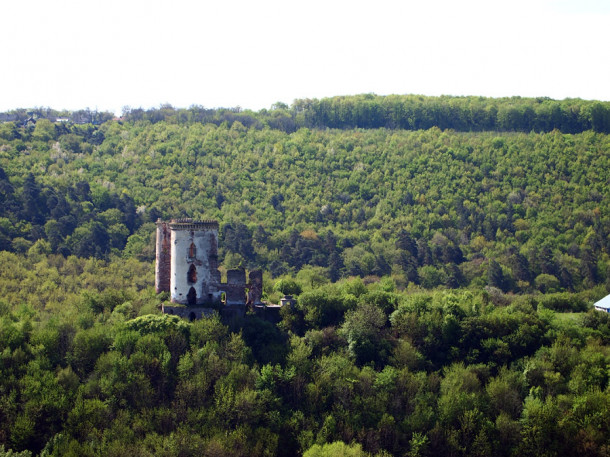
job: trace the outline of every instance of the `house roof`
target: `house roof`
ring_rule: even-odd
[[[594,303],[594,307],[598,307],[606,309],[610,309],[610,295],[609,295],[598,301],[599,302]]]

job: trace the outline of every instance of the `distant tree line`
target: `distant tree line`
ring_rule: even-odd
[[[291,133],[302,127],[348,129],[358,128],[371,129],[379,128],[417,130],[435,127],[460,131],[494,131],[547,132],[558,130],[567,133],[577,133],[589,130],[610,134],[610,103],[577,99],[554,100],[546,97],[532,98],[513,97],[509,98],[461,97],[446,96],[436,97],[412,95],[379,96],[371,94],[318,99],[296,99],[291,106],[283,103],[275,103],[269,110],[263,109],[257,112],[235,108],[224,108],[210,109],[199,106],[192,106],[187,109],[177,109],[168,104],[149,110],[125,108],[123,114],[124,121],[176,122],[231,123],[238,121],[246,127],[262,128],[266,126]]]
[[[76,124],[89,124],[98,125],[114,118],[114,114],[107,112],[100,112],[96,110],[85,109],[73,111],[63,110],[56,110],[49,108],[32,108],[30,109],[18,109],[0,113],[0,122],[14,122],[18,125],[24,126],[31,122],[34,123],[39,119],[45,119],[54,122],[58,121],[63,122],[70,122]]]
[[[153,123],[165,121],[173,123],[232,124],[236,121],[249,128],[261,129],[266,127],[292,133],[302,127],[311,128],[351,129],[355,128],[372,129],[378,128],[416,130],[435,127],[465,132],[474,131],[490,131],[547,132],[558,130],[567,133],[577,133],[589,130],[610,134],[610,103],[577,99],[554,100],[547,97],[527,98],[518,97],[490,98],[474,96],[446,96],[398,95],[380,96],[373,94],[362,94],[318,99],[297,99],[290,106],[280,102],[273,104],[270,109],[255,111],[232,107],[207,108],[199,105],[193,105],[188,108],[176,108],[169,104],[163,104],[158,108],[134,108],[127,106],[123,108],[121,120],[128,122],[146,121]],[[74,111],[60,111],[49,108],[35,108],[14,110],[0,114],[0,122],[13,121],[20,125],[36,119],[65,120],[78,124],[101,124],[113,118],[113,113],[93,111],[89,109]]]

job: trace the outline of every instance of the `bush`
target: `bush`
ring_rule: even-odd
[[[294,280],[289,278],[284,278],[277,281],[274,286],[274,290],[279,292],[285,295],[297,295],[301,294],[302,290],[301,286]]]
[[[546,308],[561,312],[583,312],[587,311],[588,306],[583,297],[578,294],[564,293],[556,293],[544,295],[538,298],[538,303]]]

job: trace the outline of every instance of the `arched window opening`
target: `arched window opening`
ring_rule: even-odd
[[[189,258],[195,258],[196,256],[196,247],[194,243],[191,243],[190,245],[188,254]]]
[[[196,304],[197,296],[194,287],[191,287],[187,295],[187,303],[190,305],[194,305]]]
[[[197,282],[197,273],[196,268],[194,264],[191,264],[188,270],[187,277],[187,282],[192,284]]]

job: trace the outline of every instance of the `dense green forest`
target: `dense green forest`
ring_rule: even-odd
[[[308,455],[606,455],[610,453],[609,316],[590,310],[591,303],[610,292],[610,104],[596,101],[509,98],[389,96],[361,95],[274,105],[269,111],[164,107],[148,110],[125,108],[122,118],[86,110],[72,113],[43,109],[19,110],[0,116],[0,277],[0,455]],[[240,322],[224,323],[218,318],[190,323],[159,314],[162,297],[153,294],[154,221],[177,216],[220,220],[220,261],[226,267],[262,268],[265,272],[264,297],[275,302],[286,290],[297,294],[297,304],[283,309],[280,324],[274,325],[249,314]]]
[[[26,255],[0,251],[0,443],[8,449],[28,455],[240,456],[345,455],[567,456],[606,455],[610,444],[610,392],[607,388],[610,353],[610,315],[596,311],[566,313],[555,310],[583,310],[598,292],[511,296],[491,291],[399,291],[390,277],[366,283],[358,278],[331,283],[327,278],[310,274],[294,279],[284,278],[279,288],[299,291],[297,306],[282,308],[282,320],[277,326],[249,314],[230,328],[217,318],[189,322],[158,313],[151,265],[133,259],[109,262],[48,253],[48,244],[36,243]]]
[[[525,292],[579,291],[607,281],[610,242],[609,197],[606,170],[610,169],[609,136],[589,130],[582,133],[457,132],[433,127],[427,130],[379,129],[300,129],[292,133],[270,128],[247,128],[239,121],[221,123],[177,122],[173,117],[163,121],[106,122],[100,125],[53,123],[46,119],[19,128],[13,121],[0,125],[0,193],[4,203],[0,209],[0,249],[24,253],[36,240],[47,239],[54,254],[107,258],[112,254],[152,261],[152,224],[156,219],[188,216],[220,219],[222,256],[226,266],[258,266],[277,276],[310,266],[326,268],[334,281],[346,276],[394,275],[401,286],[411,283],[428,288],[490,285],[504,291]]]

